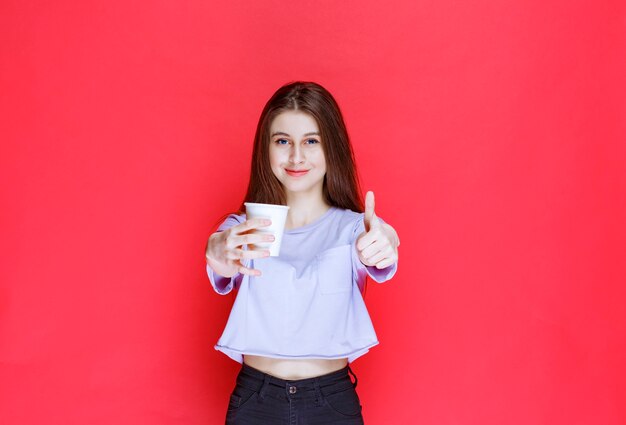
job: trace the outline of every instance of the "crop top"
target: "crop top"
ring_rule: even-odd
[[[397,263],[382,269],[363,265],[359,259],[356,248],[356,239],[364,230],[363,213],[332,207],[319,218],[307,225],[284,231],[279,257],[245,260],[245,266],[261,270],[262,276],[237,275],[227,278],[216,274],[210,266],[206,266],[208,276],[215,291],[223,296],[235,288],[237,292],[225,329],[214,348],[242,364],[244,354],[258,355],[275,358],[326,359],[348,358],[349,363],[369,351],[371,347],[379,343],[362,296],[366,274],[379,283],[392,279],[397,269]],[[245,215],[230,214],[217,230],[222,231],[245,221]]]

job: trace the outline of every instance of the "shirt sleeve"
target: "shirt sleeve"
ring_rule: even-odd
[[[359,235],[365,231],[363,218],[365,213],[360,213],[355,221],[352,242],[352,260],[354,267],[355,275],[360,282],[365,273],[371,277],[376,282],[381,283],[391,279],[395,274],[397,270],[397,262],[380,270],[374,266],[366,266],[359,260],[358,253],[356,246],[356,242]],[[386,222],[377,216],[383,224]]]
[[[213,288],[218,294],[225,295],[231,292],[234,288],[239,286],[243,277],[242,273],[238,273],[231,277],[225,277],[218,274],[206,263],[206,272]],[[218,228],[216,232],[220,232],[226,230],[235,225],[242,223],[245,219],[245,215],[230,214]]]

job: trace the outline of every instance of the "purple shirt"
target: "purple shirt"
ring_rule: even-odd
[[[397,263],[381,270],[363,265],[359,260],[355,244],[358,236],[364,231],[363,214],[332,207],[311,224],[285,231],[281,245],[280,256],[246,261],[246,266],[260,270],[263,276],[250,276],[238,274],[230,278],[219,276],[207,265],[208,276],[215,291],[220,294],[227,294],[235,287],[238,291],[225,328],[215,347],[236,361],[243,363],[243,354],[258,355],[275,358],[328,359],[347,358],[351,362],[379,343],[361,293],[365,283],[366,274],[378,283],[391,279],[397,270]],[[245,215],[231,215],[218,227],[219,232],[245,221]]]

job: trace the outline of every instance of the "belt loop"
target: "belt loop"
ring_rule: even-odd
[[[270,379],[270,375],[266,374],[265,373],[264,380],[264,381],[259,391],[259,399],[262,400],[264,399],[264,395],[267,388],[269,384]]]
[[[357,377],[352,370],[348,364],[348,372],[354,377],[354,381],[353,386],[355,388],[357,387],[358,379]]]
[[[314,387],[316,395],[316,405],[320,406],[321,405],[323,404],[323,399],[319,383],[319,377],[316,377],[314,381]]]

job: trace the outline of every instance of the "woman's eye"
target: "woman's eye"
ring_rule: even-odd
[[[274,142],[279,145],[284,145],[290,143],[285,139],[278,139]]]
[[[308,139],[307,142],[307,144],[315,144],[320,142],[316,139]]]

